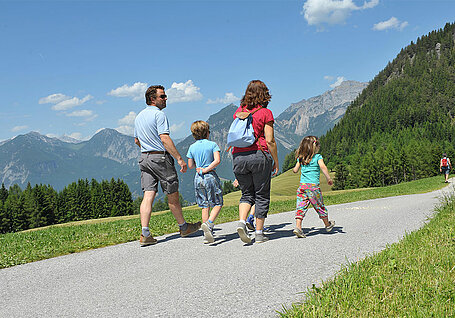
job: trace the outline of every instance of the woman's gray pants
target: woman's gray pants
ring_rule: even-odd
[[[239,183],[242,194],[240,201],[240,203],[247,203],[251,205],[255,205],[255,217],[260,218],[266,218],[269,209],[270,199],[270,194],[271,176],[273,163],[273,159],[269,153],[260,150],[256,151],[241,152],[233,154],[233,171]]]

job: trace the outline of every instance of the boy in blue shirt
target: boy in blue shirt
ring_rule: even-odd
[[[206,244],[214,242],[213,230],[214,222],[220,211],[223,205],[223,197],[221,183],[219,178],[216,173],[215,168],[220,162],[220,147],[214,142],[208,140],[210,132],[208,123],[204,121],[195,121],[191,126],[191,132],[196,141],[189,147],[187,155],[188,159],[188,167],[191,169],[196,168],[196,172],[194,180],[196,202],[202,209],[202,228],[204,232],[204,243]]]

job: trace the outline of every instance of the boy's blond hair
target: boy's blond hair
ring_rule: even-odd
[[[208,123],[204,121],[200,120],[199,121],[195,121],[191,126],[191,130],[193,137],[197,140],[206,139],[208,136],[209,131],[210,133],[210,128]]]

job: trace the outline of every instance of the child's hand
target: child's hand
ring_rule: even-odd
[[[238,181],[236,178],[233,182],[233,186],[237,188],[239,185]]]
[[[327,181],[328,183],[328,185],[332,186],[333,185],[333,181],[330,177]]]
[[[204,173],[203,170],[203,168],[199,168],[201,167],[197,168],[196,169],[197,173],[201,175]]]

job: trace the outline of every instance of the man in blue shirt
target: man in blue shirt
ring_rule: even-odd
[[[197,231],[201,227],[201,222],[193,223],[186,223],[182,213],[182,209],[179,200],[179,194],[178,189],[179,183],[173,157],[176,159],[182,173],[187,172],[187,165],[178,151],[169,135],[170,131],[168,119],[162,110],[166,107],[167,95],[165,94],[164,87],[160,85],[155,85],[148,88],[145,94],[146,102],[148,106],[138,114],[135,120],[135,128],[134,130],[135,142],[141,149],[141,155],[139,159],[139,164],[141,172],[141,186],[144,194],[140,209],[142,231],[140,239],[141,246],[153,245],[158,241],[150,234],[149,225],[153,203],[158,189],[157,186],[159,182],[164,193],[167,195],[169,207],[179,225],[180,233],[183,238]]]

